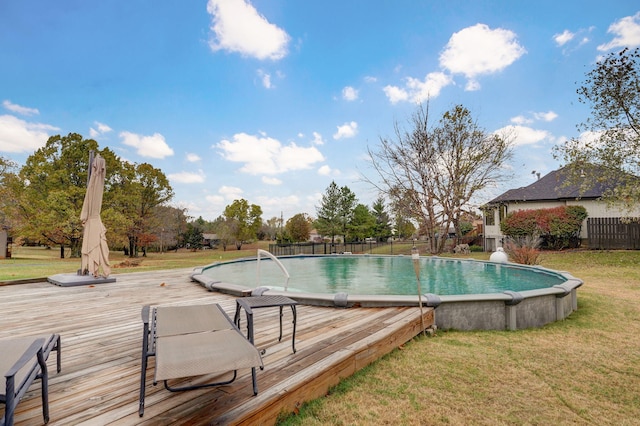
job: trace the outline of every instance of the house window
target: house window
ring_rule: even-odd
[[[506,218],[507,212],[507,206],[505,205],[500,205],[499,210],[499,221],[501,222]]]
[[[495,226],[495,209],[489,209],[485,210],[485,225],[488,226]]]

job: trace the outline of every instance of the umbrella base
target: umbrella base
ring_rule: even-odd
[[[58,274],[48,277],[47,280],[51,283],[60,286],[65,287],[74,286],[91,285],[98,284],[115,282],[117,278],[107,277],[108,278],[100,277],[94,277],[91,275],[79,275],[76,273],[70,273],[68,274]]]

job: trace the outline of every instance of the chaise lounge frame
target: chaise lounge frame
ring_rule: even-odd
[[[0,421],[0,426],[12,426],[14,422],[14,415],[16,407],[31,385],[37,379],[41,379],[41,392],[44,424],[48,423],[49,419],[48,392],[48,371],[46,362],[50,353],[55,350],[57,354],[56,367],[58,374],[61,370],[61,350],[60,337],[57,333],[42,337],[25,337],[5,339],[0,340],[0,370],[4,374],[5,382],[4,390],[0,390],[0,403],[5,404],[5,412],[3,417]]]
[[[146,384],[146,374],[149,357],[155,357],[155,367],[153,385],[162,380],[166,389],[173,392],[230,384],[236,379],[238,369],[251,368],[254,395],[258,394],[256,367],[264,368],[259,350],[245,338],[235,324],[218,304],[167,306],[152,307],[147,305],[142,308],[143,333],[139,409],[139,416],[143,417],[144,411]],[[233,372],[231,379],[200,384],[179,386],[170,386],[168,380],[205,375],[216,375]]]

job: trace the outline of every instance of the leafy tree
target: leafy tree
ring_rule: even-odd
[[[107,148],[99,151],[97,141],[85,139],[79,134],[71,133],[63,137],[59,135],[50,137],[44,146],[28,157],[25,164],[19,171],[20,182],[13,190],[17,196],[17,212],[20,217],[20,235],[51,245],[60,245],[62,257],[64,254],[64,246],[70,247],[72,257],[80,257],[81,241],[83,229],[80,217],[88,180],[89,156],[90,151],[98,152],[106,161],[105,195],[102,202],[108,206],[104,211],[109,209],[110,185],[119,172],[119,158]],[[118,215],[112,211],[105,215],[112,218]],[[103,220],[108,230],[109,220]]]
[[[250,205],[245,199],[236,200],[225,208],[224,213],[225,218],[229,220],[229,227],[230,235],[233,236],[237,250],[240,250],[244,241],[255,239],[262,224],[262,219],[261,217],[262,211],[260,207],[254,204]]]
[[[202,249],[203,245],[203,234],[202,230],[200,226],[202,224],[197,222],[189,223],[187,224],[185,232],[181,234],[181,238],[184,245],[186,247],[192,251]]]
[[[395,235],[397,238],[404,239],[410,238],[414,235],[416,231],[416,227],[411,221],[401,214],[397,213],[395,220]]]
[[[372,236],[374,232],[376,224],[376,219],[367,206],[363,204],[358,204],[354,209],[351,220],[347,227],[349,240],[354,241],[362,241],[366,238]]]
[[[372,204],[372,213],[376,221],[373,233],[377,241],[382,241],[388,239],[392,234],[392,230],[391,221],[388,213],[386,212],[385,207],[384,199],[380,197]]]
[[[179,237],[186,232],[188,220],[186,208],[181,208],[165,205],[160,205],[155,207],[148,223],[148,232],[156,236],[155,243],[159,251],[163,252],[166,250],[177,249],[180,244]],[[211,226],[211,222],[207,225]]]
[[[234,241],[233,230],[233,219],[224,217],[225,216],[220,216],[214,220],[214,228],[217,235],[219,241],[223,248],[223,251],[226,251],[227,246]]]
[[[443,114],[436,128],[429,128],[429,107],[420,106],[411,118],[411,130],[402,130],[395,124],[396,139],[381,138],[379,150],[369,150],[371,164],[380,179],[379,183],[364,177],[394,203],[396,209],[417,221],[423,234],[427,235],[432,253],[440,253],[444,248],[445,238],[436,238],[453,224],[459,234],[460,218],[478,193],[488,186],[493,185],[506,177],[503,165],[512,157],[512,144],[509,138],[487,133],[478,125],[466,108],[459,104]]]
[[[278,237],[278,233],[280,232],[282,227],[282,223],[280,218],[274,216],[266,221],[262,226],[262,231],[267,239],[274,240]]]
[[[140,236],[149,232],[157,224],[154,215],[156,208],[170,201],[173,196],[173,191],[166,176],[162,171],[147,163],[137,164],[123,163],[120,179],[113,186],[111,202],[118,211],[122,212],[124,232],[128,241],[130,257],[137,257]]]
[[[584,190],[595,184],[605,182],[616,182],[618,187],[606,193],[604,198],[611,203],[620,203],[630,208],[640,203],[640,187],[635,176],[640,176],[640,50],[626,48],[619,52],[610,53],[596,63],[595,67],[586,74],[586,81],[577,89],[578,101],[591,107],[591,116],[576,127],[583,133],[581,138],[574,138],[555,148],[555,156],[566,161],[572,171],[570,183],[581,185]],[[595,164],[600,167],[588,167]]]
[[[347,226],[351,219],[357,200],[355,195],[347,186],[339,187],[333,180],[322,197],[321,205],[316,208],[317,218],[314,224],[320,234],[325,235],[331,235],[331,240],[334,244],[336,235],[341,235],[346,238]]]
[[[19,180],[17,176],[17,164],[11,160],[0,156],[0,228],[14,228],[17,224],[17,201],[19,184]]]
[[[305,213],[299,213],[288,219],[286,223],[285,228],[286,233],[290,239],[294,242],[301,242],[308,241],[310,234],[312,222],[311,218]]]

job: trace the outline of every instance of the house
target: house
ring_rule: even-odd
[[[504,237],[500,229],[500,223],[508,213],[520,210],[529,210],[578,205],[582,206],[587,210],[588,216],[582,226],[580,236],[581,240],[589,243],[594,241],[594,235],[589,235],[588,223],[598,223],[600,219],[609,220],[609,224],[620,225],[619,218],[640,216],[640,206],[630,212],[621,206],[611,206],[600,199],[606,191],[614,187],[612,183],[602,182],[597,182],[588,189],[582,190],[579,185],[571,185],[567,183],[570,173],[569,168],[565,166],[538,179],[528,186],[509,190],[485,204],[482,208],[484,215],[484,243],[485,251],[494,251],[503,244]],[[640,241],[633,242],[632,247],[617,247],[620,248],[640,248]]]
[[[216,248],[219,243],[219,239],[216,233],[203,233],[203,247],[208,248]]]

